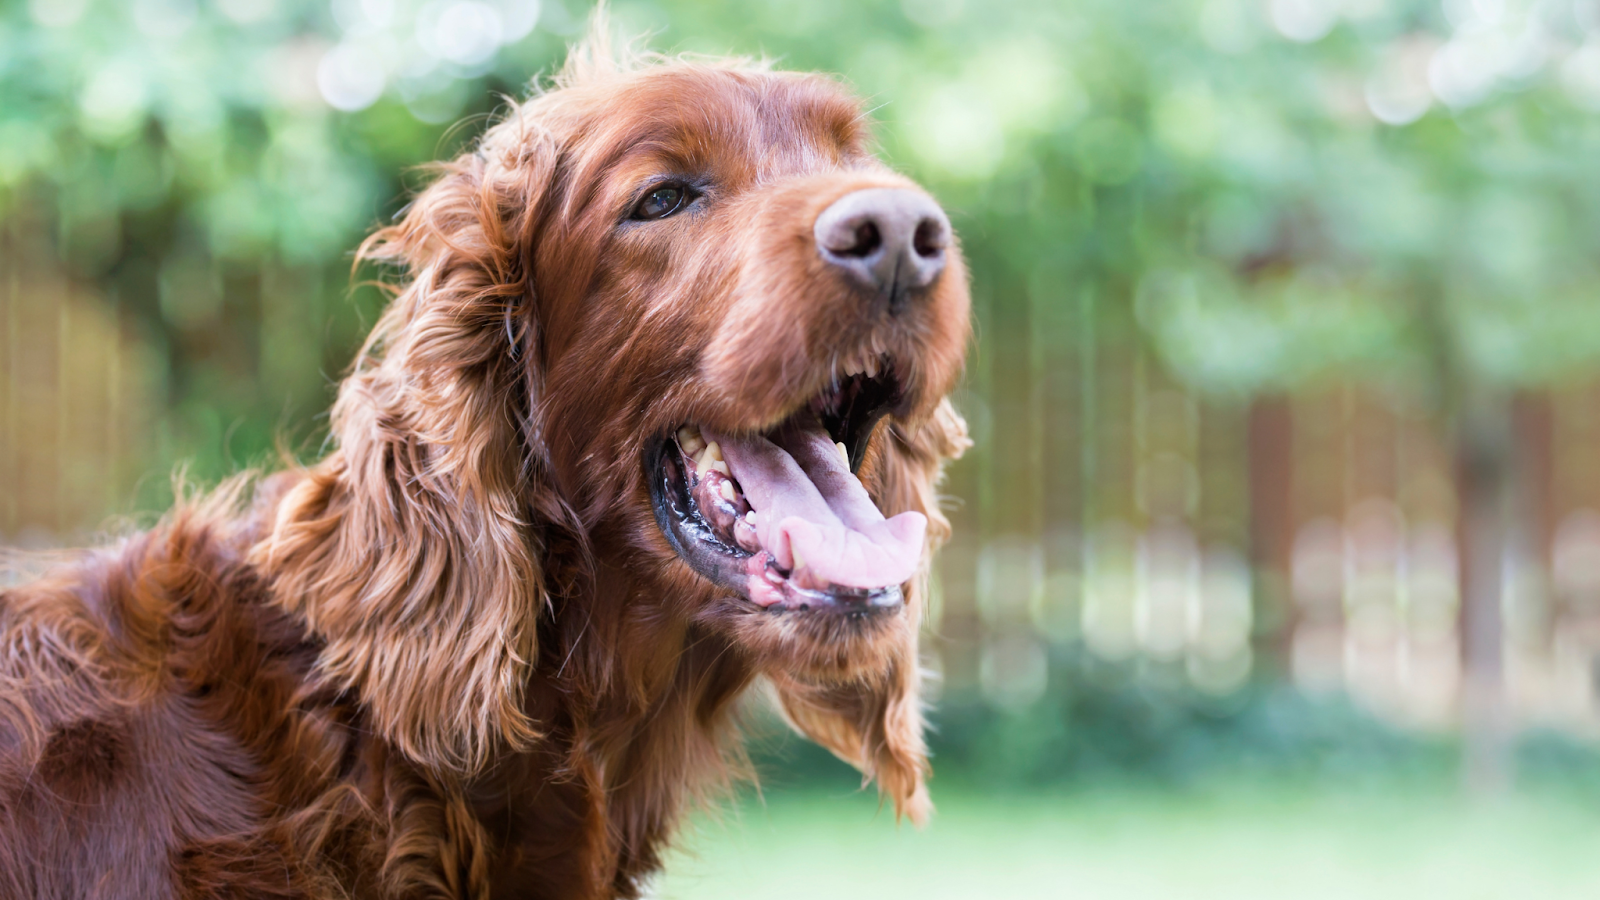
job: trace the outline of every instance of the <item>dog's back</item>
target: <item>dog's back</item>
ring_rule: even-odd
[[[308,835],[275,812],[321,807],[319,827],[360,820],[364,804],[349,791],[329,790],[354,769],[351,710],[306,682],[317,652],[301,628],[269,604],[257,575],[241,559],[257,516],[231,519],[227,491],[210,502],[181,507],[155,528],[25,586],[0,591],[0,884],[0,897],[39,898],[202,896],[248,889],[265,896],[315,893],[299,842],[336,839],[334,834]]]

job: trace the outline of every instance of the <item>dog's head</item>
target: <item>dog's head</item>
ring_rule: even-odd
[[[384,580],[413,623],[489,636],[445,652],[476,673],[464,700],[494,707],[466,724],[520,739],[514,706],[533,654],[534,617],[572,598],[547,597],[538,547],[561,536],[648,616],[719,633],[774,682],[795,725],[882,780],[898,802],[920,809],[922,760],[915,638],[928,556],[948,530],[932,492],[942,463],[965,447],[964,427],[944,397],[958,378],[969,333],[966,273],[946,216],[925,192],[874,158],[859,103],[832,80],[747,65],[669,61],[622,67],[583,51],[551,90],[518,106],[418,197],[400,222],[374,236],[367,254],[405,266],[410,278],[381,323],[335,408],[343,481],[359,483],[404,533],[344,500],[343,517],[365,519],[347,547],[351,579]],[[373,635],[374,590],[353,581],[339,604],[297,602],[331,640],[327,660],[377,707],[387,700],[374,657],[358,645]],[[341,503],[308,487],[279,521]],[[399,740],[425,756],[432,739],[414,721]],[[409,548],[400,567],[384,561],[383,542]],[[481,757],[482,736],[444,755]],[[294,548],[277,538],[279,570]]]
[[[517,114],[553,132],[552,164],[543,217],[529,236],[537,362],[543,371],[535,415],[554,479],[591,528],[636,552],[609,560],[660,581],[679,611],[735,633],[773,669],[828,678],[882,665],[874,644],[905,621],[903,589],[925,560],[927,441],[919,432],[952,424],[935,418],[958,373],[968,333],[966,276],[945,215],[929,196],[870,155],[859,105],[835,84],[817,76],[679,63],[598,78],[529,104]],[[526,149],[525,128],[514,118],[488,137],[483,151],[516,170]]]

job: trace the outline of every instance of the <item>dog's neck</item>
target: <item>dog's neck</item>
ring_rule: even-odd
[[[634,896],[641,878],[660,868],[661,856],[686,807],[697,799],[714,799],[743,774],[732,740],[734,703],[753,677],[741,654],[720,637],[651,613],[644,604],[631,604],[637,590],[620,572],[601,566],[592,596],[559,600],[550,625],[541,631],[542,656],[526,691],[528,713],[546,734],[531,750],[504,754],[465,787],[475,815],[494,842],[493,896]],[[652,650],[650,654],[625,659],[614,654],[619,643]]]

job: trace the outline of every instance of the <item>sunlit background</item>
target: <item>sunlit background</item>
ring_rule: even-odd
[[[1600,0],[666,0],[615,3],[616,27],[664,50],[769,55],[786,67],[837,72],[869,99],[885,158],[930,186],[950,212],[972,263],[978,340],[959,403],[978,441],[947,484],[956,537],[939,562],[927,640],[940,816],[926,833],[897,828],[843,768],[795,741],[764,740],[764,794],[698,823],[659,886],[662,897],[1592,897],[1600,891],[1600,704]],[[85,542],[164,507],[176,465],[201,481],[319,447],[332,388],[382,300],[350,282],[351,248],[418,184],[412,165],[455,153],[579,35],[590,10],[575,0],[13,0],[0,11],[0,544],[29,548]]]

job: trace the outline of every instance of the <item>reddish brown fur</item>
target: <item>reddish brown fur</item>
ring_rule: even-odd
[[[341,388],[331,419],[338,448],[319,464],[182,503],[155,528],[0,598],[0,897],[633,897],[654,869],[687,801],[741,773],[733,703],[757,678],[769,678],[792,724],[862,770],[900,810],[918,821],[928,812],[916,649],[922,585],[910,584],[903,613],[852,626],[837,618],[765,613],[712,587],[673,555],[651,515],[641,462],[647,440],[689,420],[727,431],[771,427],[820,390],[835,357],[870,343],[904,365],[909,403],[873,440],[861,477],[886,514],[919,509],[931,518],[931,546],[949,533],[933,493],[942,463],[966,446],[964,427],[947,402],[968,337],[965,273],[952,247],[950,268],[918,309],[885,324],[818,262],[806,239],[817,213],[849,190],[910,184],[871,158],[858,104],[829,80],[725,63],[615,64],[598,45],[577,52],[553,90],[518,106],[419,196],[401,221],[370,238],[362,255],[400,268],[406,279]],[[640,226],[617,224],[640,182],[667,169],[701,174],[710,186],[708,212]]]

